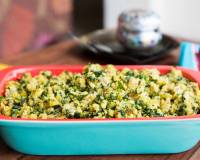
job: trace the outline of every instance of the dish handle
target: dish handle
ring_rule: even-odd
[[[6,74],[10,71],[12,67],[8,67],[6,68],[5,68],[1,70],[0,69],[0,94],[1,96],[3,93],[3,89],[2,90],[1,88],[3,88],[3,87],[5,81],[6,80],[2,78],[5,77]],[[5,117],[6,116],[1,115],[0,116],[0,126],[3,119],[4,121]]]
[[[190,69],[182,67],[178,67],[178,65],[176,68],[182,71],[184,76],[189,79],[198,83],[199,85],[200,88],[200,72],[195,70]]]
[[[4,116],[2,115],[0,115],[0,123],[1,125],[1,120],[5,119],[4,118]]]
[[[6,77],[6,74],[8,74],[12,70],[13,67],[7,67],[7,68],[0,70],[0,95],[4,94],[2,92],[3,92],[3,89],[2,88],[3,88],[4,84],[5,84],[6,80],[9,77]],[[6,77],[6,78],[5,77]]]

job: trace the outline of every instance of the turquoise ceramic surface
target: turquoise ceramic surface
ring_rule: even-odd
[[[129,119],[100,119],[58,120],[41,120],[19,119],[15,119],[4,116],[0,116],[0,130],[1,136],[8,145],[15,150],[23,153],[35,155],[90,155],[113,154],[142,154],[175,153],[186,151],[194,146],[200,140],[200,115],[193,116],[186,116],[162,118],[151,118]],[[29,71],[35,74],[39,71],[48,69],[53,71],[55,74],[63,70],[70,70],[76,72],[81,71],[82,66],[76,67],[66,67],[46,66],[44,67],[16,67],[3,70],[5,71],[0,71],[1,82],[0,83],[0,90],[3,95],[3,87],[6,82],[21,75],[21,73]],[[200,73],[179,67],[178,69],[182,70],[185,76],[195,81],[200,82]],[[158,68],[163,74],[172,68],[168,66],[126,66],[126,67],[139,69],[148,68]],[[125,66],[118,66],[119,69]]]
[[[200,119],[195,120],[155,120],[141,121],[137,120],[125,121],[114,121],[110,122],[108,121],[72,122],[59,122],[15,121],[1,121],[1,136],[10,147],[22,153],[38,155],[79,155],[102,154],[134,154],[139,153],[144,154],[151,153],[174,153],[186,151],[195,145],[199,141],[200,135]]]

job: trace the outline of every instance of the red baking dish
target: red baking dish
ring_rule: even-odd
[[[141,153],[145,154],[150,153],[175,153],[187,150],[194,146],[199,141],[200,135],[200,115],[187,116],[148,118],[116,119],[58,119],[38,120],[15,118],[7,117],[0,114],[0,132],[2,137],[9,146],[16,150],[27,154],[46,155],[77,155],[100,154],[136,154]],[[22,73],[29,72],[33,75],[37,75],[41,70],[50,70],[55,75],[56,75],[65,70],[73,72],[80,72],[83,70],[83,66],[55,66],[28,66],[10,67],[1,71],[0,72],[0,94],[4,95],[4,85],[10,80],[21,78]],[[128,65],[124,66],[114,66],[120,70],[124,68],[136,69],[157,68],[163,75],[172,69],[172,66],[141,66]],[[174,67],[183,72],[184,76],[200,84],[200,72],[195,71],[180,67]]]

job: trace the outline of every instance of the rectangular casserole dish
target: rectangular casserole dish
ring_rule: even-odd
[[[113,119],[78,119],[52,120],[37,120],[13,118],[0,115],[0,134],[4,141],[13,149],[26,154],[39,155],[86,155],[117,154],[143,154],[176,153],[185,151],[193,147],[199,141],[200,135],[200,115],[190,116],[185,116],[161,118]],[[65,70],[73,72],[81,72],[84,66],[29,66],[27,67],[11,67],[0,71],[0,94],[4,94],[4,86],[7,81],[15,79],[19,77],[26,72],[30,72],[34,75],[39,73],[42,70],[51,70],[55,75]],[[157,68],[163,75],[173,68],[169,66],[115,66],[119,70],[125,67],[133,69]],[[200,73],[198,72],[180,67],[175,67],[183,72],[184,76],[200,84]]]

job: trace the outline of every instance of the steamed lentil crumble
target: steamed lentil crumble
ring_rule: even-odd
[[[25,73],[19,80],[9,81],[5,87],[5,95],[1,97],[0,112],[3,115],[20,118],[42,119],[55,118],[63,119],[64,118],[128,118],[151,117],[155,117],[178,116],[198,114],[200,107],[200,91],[197,83],[196,83],[184,78],[180,70],[173,69],[167,74],[163,75],[156,69],[133,70],[126,68],[120,71],[119,71],[112,65],[108,65],[104,67],[98,64],[90,64],[84,67],[83,73],[73,73],[65,71],[55,76],[49,71],[42,71],[39,75],[32,77],[30,73]]]

